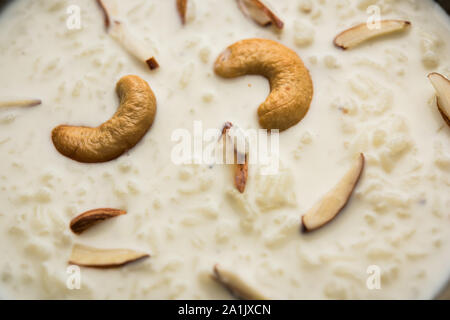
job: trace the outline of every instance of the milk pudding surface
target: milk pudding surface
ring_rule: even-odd
[[[433,0],[265,0],[273,15],[256,16],[238,0],[189,0],[185,14],[174,1],[145,0],[108,1],[109,26],[99,3],[93,0],[14,0],[0,15],[0,297],[32,299],[212,299],[252,298],[283,299],[432,299],[448,281],[450,266],[450,128],[445,119],[450,96],[447,82],[450,76],[450,18]],[[273,173],[257,161],[244,164],[212,164],[198,158],[196,138],[204,138],[209,129],[221,131],[226,123],[245,132],[278,128],[276,163]],[[184,137],[190,142],[191,158],[180,162],[176,151]],[[233,150],[247,159],[253,151]],[[366,29],[379,21],[381,29]]]

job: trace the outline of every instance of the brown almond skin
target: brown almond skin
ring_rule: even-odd
[[[102,0],[97,0],[97,3],[101,9],[104,15],[105,27],[108,30],[111,24],[111,20],[107,9],[104,4]]]
[[[182,23],[183,25],[186,24],[187,5],[187,1],[189,0],[176,0],[177,9]]]
[[[121,215],[125,215],[127,212],[123,210],[104,208],[94,209],[81,214],[73,219],[70,223],[70,227],[72,231],[76,234],[80,234],[95,225],[105,220],[113,218]]]
[[[117,83],[116,90],[120,100],[120,104],[118,110],[112,118],[98,127],[94,128],[89,127],[62,125],[55,128],[52,133],[52,140],[57,150],[63,155],[79,162],[86,163],[99,163],[114,160],[135,146],[144,136],[151,127],[155,118],[156,112],[156,99],[153,92],[147,82],[137,76],[129,75],[124,77]]]
[[[237,189],[240,193],[244,193],[248,177],[248,165],[247,156],[244,164],[236,164],[235,175],[235,184]]]
[[[215,63],[215,74],[225,78],[233,78],[245,75],[261,75],[267,78],[270,83],[271,91],[265,102],[260,105],[258,109],[259,122],[262,127],[269,130],[274,129],[285,130],[300,122],[309,110],[313,95],[313,84],[309,72],[298,55],[294,51],[275,41],[255,38],[240,41],[228,47],[217,59]]]
[[[235,185],[237,189],[240,193],[244,193],[248,177],[248,155],[245,155],[245,161],[242,165],[242,163],[238,163],[238,158],[236,150],[235,151],[235,160],[236,162],[234,176]],[[227,131],[234,125],[230,122],[226,122],[222,130],[222,137],[227,134]]]
[[[445,113],[441,107],[439,102],[439,98],[437,98],[437,103],[438,109],[444,120],[449,127],[450,125],[450,120]]]
[[[154,70],[160,67],[159,63],[157,61],[154,57],[151,58],[146,61],[146,62],[150,70]]]
[[[439,92],[437,87],[435,85],[435,81],[434,83],[433,77],[437,77],[436,76],[445,82],[450,86],[450,80],[442,74],[436,72],[432,72],[427,76],[430,81],[435,89],[436,91],[436,101],[438,110],[440,113],[442,117],[448,126],[450,126],[450,120],[448,114],[449,114],[443,106],[442,107],[443,104],[441,100],[440,95],[443,94],[445,95],[445,91],[443,92]],[[449,87],[447,87],[448,91]]]

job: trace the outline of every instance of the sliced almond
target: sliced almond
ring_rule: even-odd
[[[240,9],[246,16],[250,18],[257,23],[262,26],[268,26],[273,24],[276,28],[281,29],[284,27],[284,23],[275,15],[273,11],[268,8],[262,1],[258,0],[237,0],[238,5]]]
[[[235,183],[236,187],[240,193],[244,193],[248,176],[248,158],[246,155],[245,159],[245,163],[243,164],[236,164],[235,177]]]
[[[363,172],[365,161],[364,155],[361,153],[356,162],[353,166],[333,189],[327,193],[324,197],[309,210],[302,218],[303,227],[306,232],[320,228],[335,218],[347,204]]]
[[[153,54],[153,50],[146,45],[143,40],[136,37],[128,25],[119,18],[119,12],[117,2],[114,0],[97,0],[97,1],[105,16],[105,25],[108,33],[122,45],[124,49],[139,60],[145,63],[149,68],[151,70],[157,69],[159,65]]]
[[[218,265],[215,265],[213,271],[213,279],[223,286],[234,296],[238,299],[247,300],[267,300],[269,299],[256,290],[245,282],[240,276],[233,272],[229,270],[223,268]]]
[[[437,73],[430,73],[428,76],[429,79],[436,91],[437,97],[437,105],[440,112],[446,122],[450,127],[450,81],[446,77],[441,74]]]
[[[0,108],[7,107],[31,107],[39,105],[43,102],[42,101],[38,99],[1,99],[0,97]]]
[[[338,47],[344,49],[344,50],[352,48],[370,39],[380,36],[392,33],[406,30],[411,24],[409,21],[397,20],[381,20],[379,26],[369,30],[367,23],[363,23],[346,30],[340,33],[334,40],[334,44]]]
[[[159,67],[158,63],[154,57],[153,50],[146,45],[141,39],[137,38],[126,23],[118,20],[113,20],[112,24],[109,30],[110,35],[120,43],[130,54],[134,56],[139,60],[147,64],[151,71]]]
[[[188,0],[177,0],[176,3],[178,12],[183,25],[186,23],[186,18],[187,10]]]
[[[91,210],[81,214],[73,219],[70,223],[70,227],[73,232],[77,234],[80,234],[94,225],[102,221],[122,215],[126,214],[127,212],[123,210],[104,208],[97,209]]]
[[[98,268],[115,268],[123,266],[129,263],[144,259],[149,257],[149,255],[145,253],[127,249],[100,249],[77,244],[73,247],[69,263],[70,264],[87,267]]]
[[[245,143],[244,147],[237,143],[234,144],[235,175],[235,185],[237,189],[240,193],[244,193],[248,177],[248,166],[249,162],[248,151],[248,141],[245,136],[243,132],[236,126],[235,126],[230,122],[226,122],[222,130],[222,137],[229,137],[233,139],[235,136],[239,136]],[[230,130],[233,130],[233,134],[230,134]]]

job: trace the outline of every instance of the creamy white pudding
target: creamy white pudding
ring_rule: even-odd
[[[118,1],[121,14],[154,51],[161,68],[151,71],[106,33],[102,13],[94,0],[16,0],[0,14],[0,97],[12,96],[41,99],[43,104],[30,108],[0,108],[0,295],[10,298],[229,299],[231,294],[211,279],[215,263],[232,270],[263,296],[278,299],[364,299],[432,298],[447,281],[450,268],[450,130],[436,108],[435,92],[426,76],[435,71],[450,77],[450,19],[432,0],[292,1],[269,1],[285,24],[283,31],[260,27],[241,13],[234,0],[191,1],[185,26],[181,24],[174,1],[142,0]],[[173,131],[182,128],[193,131],[194,121],[202,121],[203,128],[221,128],[227,120],[245,129],[259,129],[256,109],[269,93],[268,80],[256,75],[224,80],[214,74],[213,62],[224,49],[238,40],[257,37],[275,40],[296,51],[310,71],[314,86],[314,96],[309,112],[301,122],[280,134],[280,172],[275,175],[261,175],[259,165],[251,165],[245,194],[234,189],[231,166],[177,165],[171,159]],[[97,126],[111,117],[117,109],[116,82],[129,73],[145,78],[155,93],[158,109],[153,126],[136,147],[116,160],[101,164],[80,164],[58,153],[51,140],[52,129],[61,124]],[[349,170],[353,157],[362,151],[366,158],[366,168],[348,206],[329,224],[310,234],[300,234],[301,217]],[[66,267],[74,244],[106,248],[127,248],[149,253],[151,258],[119,269],[102,270],[81,268],[81,289],[71,291],[66,284],[73,270]],[[368,19],[367,6],[377,5],[383,19],[404,19],[413,23],[409,31],[373,40],[346,52],[333,46],[333,39],[341,31]],[[128,214],[103,223],[79,236],[70,232],[69,221],[83,211],[104,207],[126,209]],[[81,29],[68,29],[69,6],[81,8]],[[376,267],[381,271],[381,289],[370,290],[366,284]]]

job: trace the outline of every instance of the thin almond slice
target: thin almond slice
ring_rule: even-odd
[[[338,47],[344,49],[344,50],[352,48],[370,39],[380,36],[392,33],[406,30],[411,24],[409,21],[397,20],[381,20],[379,27],[369,29],[367,23],[363,23],[346,30],[340,33],[334,40],[334,44]]]
[[[177,8],[181,21],[183,25],[186,24],[186,17],[188,4],[188,0],[177,0],[176,2]]]
[[[365,161],[364,155],[361,153],[356,162],[353,166],[333,189],[327,193],[324,197],[307,212],[302,218],[303,227],[306,232],[320,228],[335,218],[347,204],[363,172]]]
[[[153,50],[146,45],[141,39],[137,38],[126,23],[119,18],[119,11],[117,3],[115,0],[97,0],[97,1],[105,16],[105,25],[108,33],[122,45],[124,49],[139,60],[145,63],[149,68],[151,70],[157,69],[159,65],[153,54]]]
[[[242,280],[240,276],[233,272],[229,270],[223,268],[218,265],[215,265],[213,271],[213,279],[223,286],[234,296],[238,299],[247,300],[267,300],[269,299]]]
[[[450,81],[446,77],[441,74],[437,73],[430,73],[428,76],[429,79],[436,91],[437,97],[437,105],[440,112],[446,122],[450,127]]]
[[[41,100],[37,99],[0,99],[0,108],[7,107],[33,107],[41,104],[42,102]]]
[[[74,244],[69,262],[70,264],[87,267],[98,268],[115,268],[123,266],[129,263],[144,259],[149,257],[149,255],[145,253],[127,249],[100,249],[78,244]]]
[[[154,57],[153,50],[146,45],[143,41],[135,36],[129,27],[126,23],[118,20],[114,20],[111,26],[109,31],[110,35],[120,43],[130,54],[134,56],[139,60],[147,64],[151,71],[159,67],[158,63]]]
[[[273,24],[277,29],[283,29],[284,25],[283,21],[276,16],[273,11],[268,8],[262,1],[258,0],[237,0],[239,7],[244,14],[245,15],[250,18],[257,23],[262,26],[268,26]]]
[[[247,139],[242,131],[236,126],[235,126],[230,122],[226,122],[222,130],[222,138],[228,137],[232,139],[235,137],[240,136],[240,140],[245,141],[243,146],[238,142],[234,143],[234,150],[235,172],[235,185],[237,189],[240,193],[244,193],[248,177],[248,163],[249,165],[248,148],[249,144]],[[232,134],[230,134],[230,130],[234,130]]]
[[[245,159],[245,163],[243,164],[236,164],[235,175],[235,185],[237,189],[240,193],[244,193],[248,177],[248,158],[246,155]]]
[[[74,218],[70,223],[70,227],[72,231],[76,234],[80,234],[86,230],[102,221],[122,215],[125,215],[127,212],[123,210],[104,208],[99,208],[101,209],[96,209],[85,212]]]

